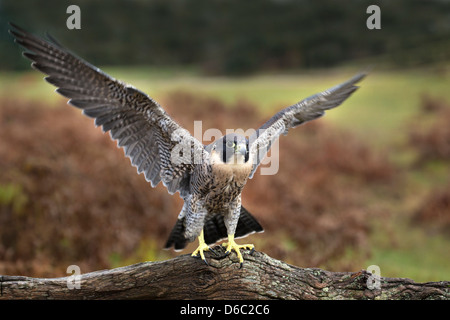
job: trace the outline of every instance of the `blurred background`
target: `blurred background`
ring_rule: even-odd
[[[347,1],[269,0],[247,1],[232,0],[74,1],[48,0],[44,2],[0,0],[0,274],[52,277],[65,276],[68,265],[79,265],[82,273],[144,261],[164,260],[180,254],[162,249],[182,206],[180,198],[168,194],[163,186],[152,189],[112,140],[75,108],[68,107],[65,102],[21,54],[22,50],[8,33],[8,20],[42,37],[47,31],[72,51],[113,76],[142,90],[160,102],[173,118],[192,132],[194,120],[203,120],[203,129],[257,128],[277,111],[311,95],[342,82],[359,71],[371,68],[371,72],[354,95],[340,107],[327,113],[326,117],[299,127],[280,139],[279,173],[273,176],[255,175],[243,191],[243,204],[263,225],[266,232],[250,236],[241,242],[254,243],[258,250],[297,266],[322,268],[334,271],[358,271],[374,264],[379,266],[382,276],[411,278],[418,282],[450,280],[450,0]],[[67,6],[77,4],[81,10],[81,30],[66,28]],[[366,25],[368,5],[377,4],[381,10],[381,29],[369,30]],[[189,253],[196,247],[194,243],[181,253]]]

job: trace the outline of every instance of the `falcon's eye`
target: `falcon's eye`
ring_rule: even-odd
[[[227,141],[226,146],[229,148],[233,148],[235,145],[236,144],[232,141]]]

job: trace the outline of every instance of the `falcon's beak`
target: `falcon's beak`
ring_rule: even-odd
[[[235,146],[235,154],[241,154],[245,156],[247,152],[247,147],[245,142],[241,143],[240,143]]]

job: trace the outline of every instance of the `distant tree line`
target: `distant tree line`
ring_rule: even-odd
[[[108,65],[154,65],[158,66],[193,65],[210,74],[246,74],[262,70],[284,70],[304,68],[328,67],[358,59],[377,57],[396,66],[405,67],[450,61],[450,1],[440,0],[370,0],[321,0],[253,0],[249,1],[235,0],[111,0],[107,1],[91,0],[74,1],[62,0],[28,1],[0,0],[0,70],[11,70],[28,68],[26,61],[20,57],[18,48],[12,42],[12,38],[7,32],[7,21],[12,21],[32,32],[42,35],[47,31],[82,57],[97,64]],[[81,30],[70,30],[66,29],[67,7],[73,3],[81,8]],[[366,10],[370,4],[377,4],[381,10],[381,30],[369,30],[366,26],[367,15]]]

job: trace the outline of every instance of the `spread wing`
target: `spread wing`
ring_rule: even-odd
[[[338,106],[352,94],[359,87],[354,85],[364,78],[366,74],[358,74],[346,82],[331,88],[327,90],[309,97],[291,106],[284,109],[277,113],[257,130],[249,139],[249,151],[250,155],[253,160],[253,168],[249,178],[253,177],[255,171],[268,152],[273,142],[282,134],[286,135],[289,129],[294,128],[308,121],[316,119],[324,115],[325,111]]]
[[[10,31],[16,42],[28,50],[23,55],[33,61],[31,66],[48,75],[45,80],[57,87],[56,91],[69,99],[70,104],[83,110],[84,114],[95,119],[95,124],[102,127],[104,132],[109,131],[112,139],[117,140],[118,146],[123,148],[126,156],[130,158],[132,165],[137,168],[138,173],[144,173],[146,179],[154,188],[161,180],[171,194],[179,191],[182,196],[189,192],[189,181],[196,162],[192,161],[194,157],[205,159],[208,155],[204,150],[203,145],[180,126],[167,114],[159,104],[147,95],[131,86],[114,79],[99,69],[71,53],[49,37],[50,41],[45,40],[30,34],[15,25],[11,24],[14,29]]]

